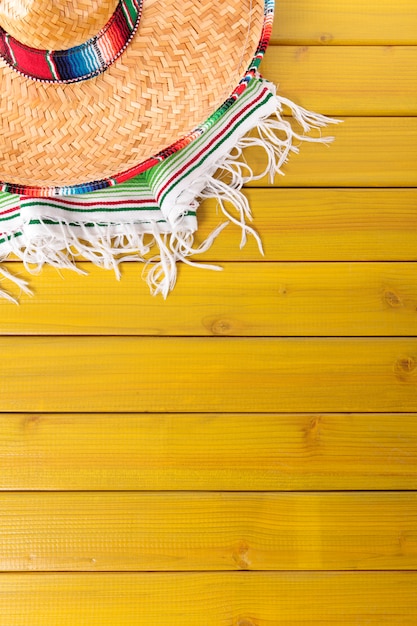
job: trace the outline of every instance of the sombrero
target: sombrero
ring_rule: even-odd
[[[138,173],[154,163],[154,157],[182,139],[207,119],[232,93],[244,76],[263,39],[267,39],[269,22],[265,22],[265,9],[269,5],[263,0],[230,0],[219,2],[208,0],[126,0],[95,2],[84,0],[4,0],[0,12],[0,51],[5,63],[1,65],[0,131],[2,146],[0,153],[0,180],[9,185],[5,190],[28,193],[27,187],[43,188],[43,192],[29,191],[37,195],[59,193],[59,188],[76,187],[76,191],[89,191]]]
[[[158,260],[146,274],[153,291],[166,294],[175,282],[175,263],[193,254],[192,237],[196,229],[196,209],[201,198],[216,196],[229,219],[240,224],[244,235],[252,230],[244,224],[250,210],[240,188],[255,175],[240,159],[243,148],[254,144],[264,148],[269,160],[264,172],[277,173],[295,147],[294,139],[322,141],[320,137],[312,139],[305,133],[332,121],[304,110],[276,94],[275,87],[261,77],[259,67],[271,35],[274,10],[274,0],[181,0],[53,0],[0,0],[0,229],[0,253],[4,259],[13,251],[29,266],[70,265],[78,253],[103,267],[116,267],[125,256],[146,260],[150,246],[143,243],[143,234],[151,234],[158,249]],[[284,105],[304,130],[298,134],[281,115]],[[232,215],[226,204],[237,208],[237,216]],[[214,176],[220,167],[227,178]]]

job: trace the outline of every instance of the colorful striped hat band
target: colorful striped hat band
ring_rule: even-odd
[[[70,83],[88,79],[105,71],[123,52],[133,37],[138,27],[142,11],[142,0],[119,0],[115,10],[106,24],[98,33],[82,44],[61,50],[41,50],[25,44],[13,37],[0,26],[0,55],[10,67],[27,77],[45,82]]]
[[[275,0],[181,0],[54,0],[3,0],[0,4],[0,138],[0,262],[12,254],[22,260],[29,271],[37,271],[45,264],[77,270],[76,261],[84,258],[119,275],[118,265],[125,259],[144,261],[144,275],[152,291],[166,296],[175,284],[178,260],[193,266],[192,256],[206,250],[227,223],[233,222],[241,229],[243,245],[248,233],[261,240],[248,224],[250,209],[243,185],[268,175],[271,182],[302,141],[325,142],[332,139],[321,136],[320,128],[335,121],[310,112],[276,93],[276,88],[258,72],[272,32]],[[214,198],[227,220],[195,248],[193,239],[197,230],[197,209],[202,200]],[[252,146],[265,155],[265,162],[254,167],[245,159]],[[28,291],[25,280],[10,275],[0,264],[0,273],[16,283],[18,290]],[[18,293],[2,291],[0,296],[15,301]]]

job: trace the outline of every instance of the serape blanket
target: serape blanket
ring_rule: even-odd
[[[261,250],[261,243],[255,231],[247,222],[251,220],[250,207],[242,189],[245,183],[268,175],[273,179],[282,169],[291,152],[297,152],[300,141],[329,142],[332,137],[321,137],[320,132],[308,136],[311,129],[319,129],[334,120],[309,112],[277,94],[275,86],[260,76],[255,76],[240,97],[220,115],[215,115],[206,122],[204,134],[150,169],[125,182],[106,189],[80,195],[38,198],[0,192],[0,260],[6,260],[11,253],[21,259],[28,270],[35,273],[46,264],[61,268],[68,267],[77,270],[76,260],[82,258],[106,269],[113,269],[120,278],[119,264],[124,260],[138,260],[144,263],[144,275],[153,294],[167,295],[176,283],[178,261],[196,265],[190,258],[209,247],[214,239],[228,223],[233,222],[241,228],[243,245],[248,234],[257,238]],[[226,219],[197,249],[192,246],[197,228],[197,208],[204,198],[215,198]],[[267,158],[261,172],[253,172],[245,160],[244,149],[255,146],[262,147]],[[24,292],[30,292],[27,282],[13,275],[0,266],[0,274],[14,281]],[[16,299],[4,289],[0,295],[10,300]],[[203,267],[221,268],[199,264]]]

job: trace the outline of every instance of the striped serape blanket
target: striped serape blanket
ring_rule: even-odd
[[[282,169],[291,152],[297,152],[301,141],[330,142],[332,137],[321,137],[319,130],[309,136],[310,130],[319,129],[334,120],[309,112],[276,94],[276,86],[256,75],[236,101],[219,115],[215,115],[206,122],[203,134],[158,164],[128,181],[106,189],[78,195],[38,198],[0,192],[0,260],[4,261],[12,254],[21,259],[28,270],[35,274],[46,264],[61,268],[69,267],[78,271],[76,260],[84,259],[106,269],[113,269],[120,278],[119,264],[125,260],[138,260],[144,263],[143,274],[153,294],[167,295],[176,283],[178,261],[213,269],[221,268],[198,263],[192,260],[195,255],[206,250],[223,228],[232,222],[241,228],[243,246],[248,235],[256,237],[261,251],[262,247],[257,232],[247,223],[251,221],[250,207],[242,189],[245,183],[267,176],[272,180]],[[200,202],[207,198],[215,198],[226,220],[199,246],[194,248],[194,235],[197,229],[197,212]],[[260,172],[253,172],[246,162],[243,150],[254,146],[261,147],[266,157]],[[0,271],[4,278],[11,279],[25,292],[31,292],[25,280],[11,274],[0,265]],[[15,298],[3,288],[0,295],[10,300]]]

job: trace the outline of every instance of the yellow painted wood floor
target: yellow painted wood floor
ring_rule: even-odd
[[[290,161],[284,178],[247,189],[267,256],[262,260],[252,243],[240,252],[238,230],[230,226],[204,258],[221,262],[225,272],[217,273],[182,267],[176,289],[166,302],[150,297],[136,265],[127,263],[120,283],[109,273],[92,269],[88,278],[48,269],[31,281],[37,297],[22,297],[20,308],[6,302],[0,304],[0,626],[186,626],[417,625],[417,5],[415,0],[280,0],[277,7],[274,40],[265,60],[264,73],[279,84],[281,93],[308,108],[345,119],[333,132],[337,139],[332,147],[306,146]],[[218,222],[211,205],[201,208],[202,237]],[[256,165],[257,153],[247,156]]]

